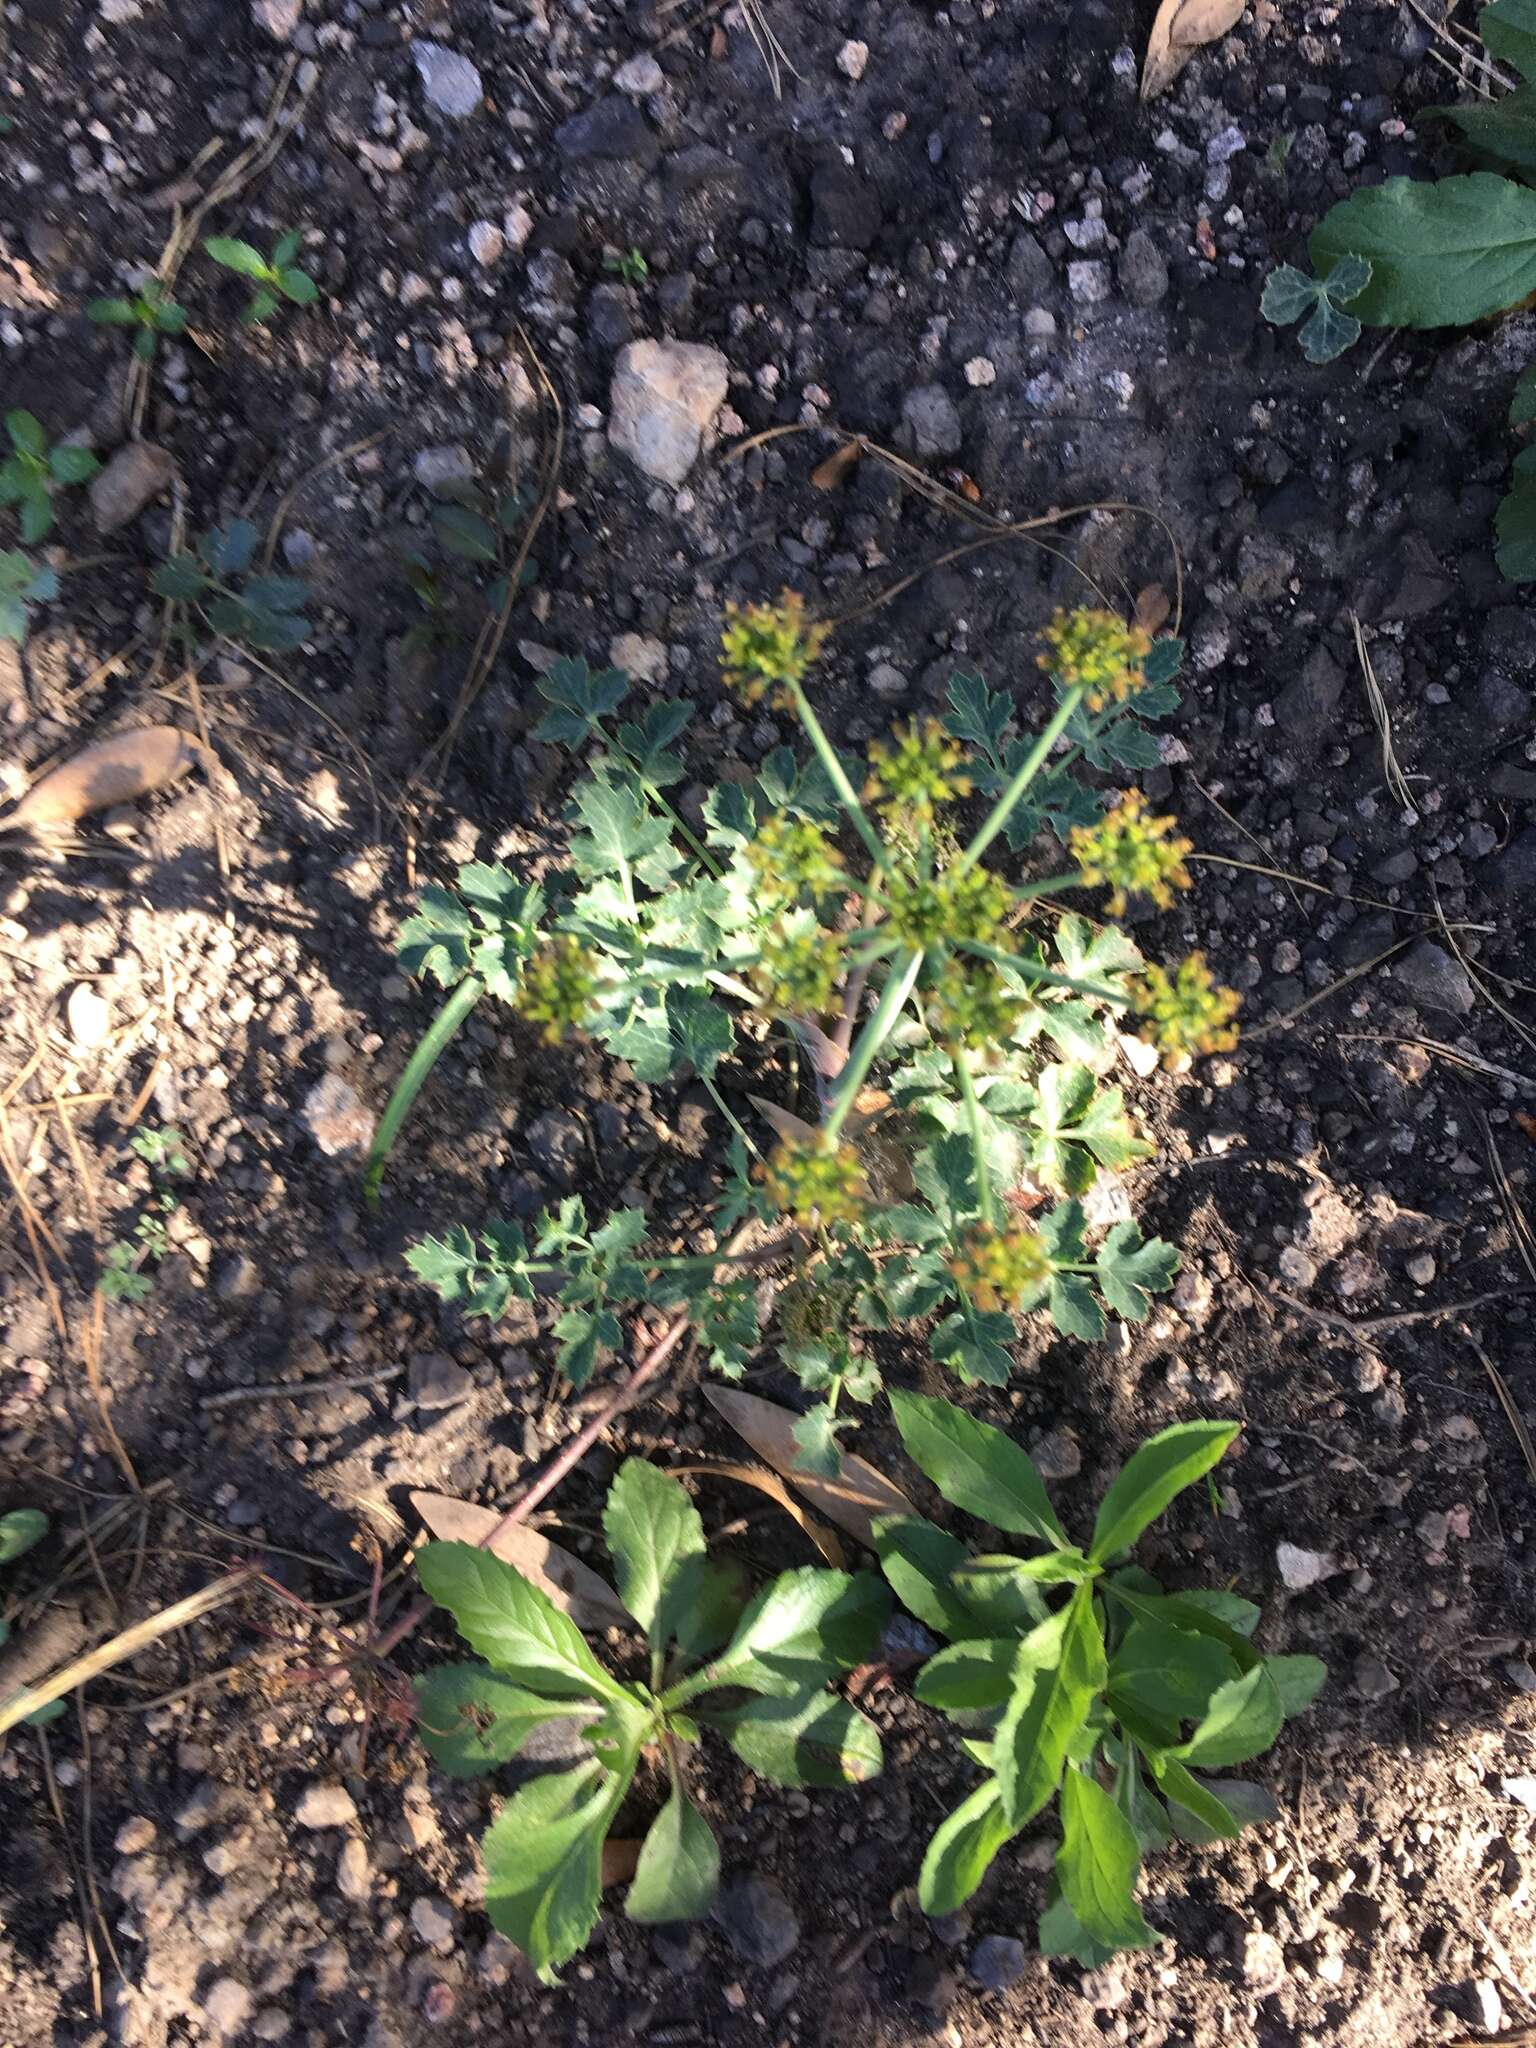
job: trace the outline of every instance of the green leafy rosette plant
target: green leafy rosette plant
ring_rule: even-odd
[[[1104,1494],[1086,1549],[1071,1542],[1028,1455],[1005,1434],[941,1399],[895,1391],[890,1399],[907,1453],[952,1505],[992,1527],[1029,1540],[1027,1554],[973,1555],[956,1537],[918,1516],[883,1518],[875,1530],[885,1572],[901,1602],[949,1645],[922,1665],[915,1696],[963,1724],[967,1751],[988,1775],[939,1827],[924,1856],[918,1893],[926,1913],[952,1913],[971,1896],[1001,1848],[1059,1798],[1061,1837],[1050,1900],[1040,1926],[1040,1949],[1096,1966],[1117,1951],[1156,1944],[1135,1899],[1141,1856],[1178,1836],[1198,1844],[1231,1838],[1273,1810],[1261,1788],[1213,1777],[1266,1752],[1287,1717],[1309,1706],[1327,1677],[1323,1664],[1311,1656],[1262,1657],[1249,1642],[1260,1610],[1234,1593],[1198,1589],[1171,1594],[1127,1559],[1138,1538],[1179,1493],[1209,1473],[1238,1433],[1237,1423],[1197,1422],[1165,1428],[1136,1451]]]
[[[810,744],[807,760],[778,748],[749,780],[716,786],[691,825],[672,803],[691,706],[665,699],[626,719],[627,677],[558,661],[543,684],[549,707],[535,737],[587,753],[572,799],[568,867],[535,885],[498,866],[469,864],[454,889],[428,888],[401,935],[403,963],[449,992],[382,1116],[367,1176],[370,1193],[430,1067],[479,1001],[501,999],[550,1041],[580,1029],[650,1085],[696,1075],[729,1133],[711,1232],[718,1246],[746,1223],[788,1220],[805,1250],[775,1309],[779,1349],[817,1402],[800,1427],[804,1463],[835,1473],[848,1403],[870,1402],[881,1382],[864,1334],[934,1318],[933,1353],[965,1382],[1005,1380],[1020,1318],[1038,1312],[1074,1338],[1101,1338],[1111,1313],[1139,1321],[1175,1276],[1177,1253],[1127,1220],[1094,1227],[1086,1200],[1098,1179],[1150,1154],[1109,1075],[1126,1022],[1176,1057],[1232,1044],[1235,1004],[1195,954],[1170,971],[1146,963],[1122,931],[1071,914],[1031,924],[1065,890],[1101,890],[1114,919],[1134,893],[1166,908],[1188,883],[1187,844],[1131,790],[1106,809],[1073,770],[1140,768],[1158,759],[1148,722],[1169,714],[1180,649],[1098,611],[1057,615],[1042,656],[1055,706],[1037,735],[1019,730],[1017,705],[970,675],[954,678],[948,717],[902,727],[857,766],[832,748],[806,688],[825,633],[791,597],[730,615],[723,642],[725,680],[744,700],[793,715]],[[762,1247],[681,1258],[651,1250],[643,1213],[626,1209],[594,1231],[577,1201],[535,1224],[456,1225],[416,1246],[409,1263],[448,1302],[485,1317],[558,1285],[563,1366],[578,1384],[618,1345],[624,1305],[686,1306],[718,1370],[738,1374],[761,1338],[751,1268]],[[820,1122],[781,1123],[778,1143],[760,1149],[722,1086],[725,1068],[777,1028],[794,1032],[820,1071]],[[1067,843],[1070,868],[1018,883],[989,863],[1002,847],[1029,848],[1045,827]],[[985,808],[967,837],[958,828],[959,807],[980,797]],[[890,1099],[874,1129],[867,1087]]]
[[[711,1728],[761,1777],[790,1787],[854,1785],[880,1772],[879,1732],[827,1682],[874,1655],[891,1600],[879,1578],[811,1567],[784,1572],[750,1598],[737,1571],[707,1554],[701,1518],[680,1481],[635,1457],[620,1467],[608,1495],[603,1526],[622,1601],[646,1636],[649,1657],[644,1682],[614,1672],[541,1590],[487,1550],[452,1541],[428,1544],[417,1559],[423,1585],[483,1661],[440,1666],[417,1681],[421,1735],[439,1767],[456,1777],[479,1777],[515,1759],[535,1726],[579,1717],[586,1753],[568,1767],[534,1776],[505,1802],[483,1840],[487,1910],[494,1925],[521,1948],[546,1982],[586,1944],[600,1911],[603,1844],[632,1788],[660,1761],[669,1790],[646,1833],[624,1904],[630,1919],[649,1924],[707,1915],[719,1889],[719,1848],[708,1822],[688,1792],[686,1755]]]

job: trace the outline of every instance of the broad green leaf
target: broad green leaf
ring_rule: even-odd
[[[414,1680],[418,1706],[418,1727],[425,1747],[441,1769],[454,1778],[476,1778],[513,1759],[535,1725],[571,1714],[570,1702],[548,1700],[517,1685],[487,1665],[467,1662],[435,1667]]]
[[[965,1382],[1000,1386],[1006,1384],[1013,1371],[1013,1359],[1004,1347],[1018,1336],[1014,1318],[1004,1310],[981,1311],[967,1300],[960,1310],[945,1318],[933,1333],[929,1343],[935,1360],[952,1368]]]
[[[621,1024],[600,1033],[611,1055],[631,1066],[637,1080],[652,1086],[668,1079],[676,1069],[681,1056],[665,1010],[661,1003],[638,1003]]]
[[[291,264],[297,256],[302,245],[303,233],[302,229],[293,229],[284,233],[274,245],[272,253],[272,264],[274,268],[280,269]]]
[[[183,554],[172,557],[154,570],[150,578],[150,587],[153,594],[172,601],[186,602],[196,600],[208,586],[207,574],[194,556]]]
[[[1059,1883],[1053,1881],[1048,1904],[1040,1919],[1038,1933],[1040,1953],[1044,1956],[1070,1958],[1088,1970],[1099,1970],[1120,1952],[1120,1944],[1106,1944],[1095,1939],[1081,1925],[1071,1907],[1061,1894]]]
[[[645,1460],[632,1457],[622,1463],[609,1491],[603,1517],[604,1537],[616,1564],[619,1596],[659,1652],[666,1643],[656,1628],[668,1589],[683,1559],[704,1553],[705,1539],[700,1517],[682,1482]]]
[[[919,1900],[924,1913],[936,1918],[957,1911],[974,1893],[999,1849],[1017,1832],[1005,1818],[996,1778],[986,1780],[939,1825],[925,1852],[919,1880]]]
[[[702,806],[707,845],[734,850],[746,846],[755,827],[755,811],[748,793],[738,784],[725,782],[711,789]]]
[[[85,447],[60,445],[49,453],[48,461],[50,473],[55,481],[64,485],[78,485],[87,481],[94,475],[99,467],[98,458]]]
[[[42,1540],[50,1526],[47,1514],[37,1509],[23,1508],[9,1511],[0,1516],[0,1564],[6,1564],[20,1557]]]
[[[422,1584],[433,1600],[451,1612],[460,1632],[482,1658],[522,1684],[557,1699],[628,1698],[626,1689],[602,1669],[577,1627],[519,1573],[485,1549],[459,1542],[434,1542],[424,1546],[415,1559]]]
[[[978,747],[994,767],[998,764],[1003,740],[1013,716],[1012,702],[1005,694],[991,691],[980,675],[958,672],[951,676],[948,688],[950,710],[944,721],[945,728],[954,738]]]
[[[622,1345],[623,1332],[616,1316],[607,1309],[594,1310],[577,1306],[568,1308],[556,1319],[553,1329],[557,1342],[557,1364],[574,1388],[580,1388],[586,1385],[600,1360],[617,1352]]]
[[[259,531],[251,520],[236,517],[224,527],[210,532],[199,543],[199,551],[211,569],[220,577],[244,576],[249,569],[259,540]]]
[[[31,412],[19,408],[8,411],[4,417],[7,434],[17,452],[39,459],[45,458],[47,451],[47,437],[42,425]]]
[[[1265,320],[1277,325],[1288,325],[1298,320],[1317,304],[1319,296],[1318,282],[1295,266],[1283,264],[1271,270],[1265,280],[1260,302],[1260,311]]]
[[[574,808],[586,831],[571,842],[571,858],[579,873],[586,879],[631,871],[646,856],[665,846],[670,833],[666,819],[649,813],[633,788],[593,778],[582,784],[574,795]]]
[[[1202,1714],[1217,1688],[1238,1674],[1235,1662],[1222,1645],[1211,1637],[1138,1622],[1131,1627],[1110,1662],[1108,1681],[1112,1695],[1121,1691],[1149,1713],[1190,1720]]]
[[[139,316],[135,307],[129,300],[116,297],[103,297],[90,302],[87,308],[87,316],[93,323],[120,326],[137,325]]]
[[[866,1661],[874,1654],[889,1608],[889,1594],[880,1581],[868,1574],[851,1575],[815,1567],[786,1571],[759,1592],[743,1614],[731,1642],[708,1669],[711,1685],[740,1685],[756,1692],[789,1697]]]
[[[1063,1836],[1054,1867],[1063,1897],[1082,1929],[1094,1940],[1116,1950],[1155,1946],[1159,1938],[1144,1920],[1134,1897],[1141,1856],[1131,1824],[1106,1792],[1084,1771],[1069,1767],[1062,1784],[1061,1809]]]
[[[319,298],[319,290],[313,278],[301,268],[284,265],[279,272],[278,283],[283,294],[292,302],[299,305],[311,305]]]
[[[1251,1637],[1263,1612],[1258,1605],[1226,1589],[1216,1588],[1187,1589],[1174,1597],[1181,1607],[1195,1607],[1214,1617],[1240,1636]],[[1188,1626],[1187,1621],[1178,1625]]]
[[[1251,1670],[1262,1661],[1242,1631],[1243,1625],[1229,1622],[1209,1594],[1183,1596],[1150,1594],[1134,1582],[1132,1572],[1118,1572],[1100,1580],[1100,1589],[1140,1620],[1209,1635],[1226,1647],[1242,1671]]]
[[[1498,538],[1497,561],[1501,573],[1511,582],[1536,579],[1536,447],[1528,447],[1518,455],[1513,466],[1513,482],[1509,492],[1500,503],[1496,516],[1496,530]]]
[[[674,1640],[680,1657],[690,1662],[713,1654],[730,1640],[750,1594],[750,1581],[744,1566],[734,1559],[692,1554],[681,1561],[673,1575],[663,1605],[663,1625]]]
[[[1203,1780],[1193,1779],[1193,1783],[1219,1802],[1229,1819],[1240,1828],[1274,1823],[1279,1817],[1279,1809],[1273,1797],[1264,1787],[1233,1779]],[[1212,1828],[1191,1809],[1174,1799],[1169,1793],[1168,1815],[1173,1831],[1182,1840],[1202,1847],[1230,1837]]]
[[[848,1415],[837,1417],[828,1402],[821,1402],[798,1417],[792,1427],[791,1433],[795,1448],[795,1470],[817,1478],[835,1480],[842,1470],[842,1453],[838,1434],[856,1425],[856,1418]],[[808,1387],[814,1383],[801,1369],[800,1355],[787,1353],[786,1360],[802,1377]]]
[[[1170,1289],[1179,1267],[1180,1255],[1174,1247],[1159,1239],[1144,1241],[1135,1222],[1123,1222],[1112,1228],[1100,1249],[1095,1264],[1096,1277],[1108,1306],[1128,1321],[1141,1322],[1150,1312],[1152,1294]]]
[[[977,1213],[979,1197],[976,1186],[975,1159],[968,1137],[957,1132],[951,1134],[917,1155],[912,1164],[913,1179],[951,1235]]]
[[[680,1785],[675,1784],[670,1796],[646,1833],[624,1908],[629,1919],[644,1924],[661,1924],[704,1917],[714,1904],[719,1888],[720,1862],[719,1847],[711,1828]]]
[[[1219,1769],[1245,1762],[1263,1753],[1273,1743],[1284,1721],[1284,1709],[1279,1688],[1266,1666],[1262,1663],[1217,1689],[1191,1738],[1177,1749],[1177,1757],[1185,1763],[1203,1769]]]
[[[1509,419],[1511,425],[1529,424],[1536,419],[1536,363],[1531,363],[1522,371],[1517,381],[1512,398]]]
[[[1059,1786],[1069,1747],[1105,1682],[1105,1656],[1090,1583],[1080,1584],[1068,1607],[1038,1626],[1021,1642],[1015,1690],[995,1736],[994,1758],[1005,1811],[1012,1825],[1024,1827],[1045,1805]]]
[[[1198,1780],[1175,1758],[1161,1757],[1152,1760],[1153,1773],[1171,1808],[1181,1809],[1175,1823],[1190,1816],[1210,1840],[1233,1840],[1240,1834],[1242,1823],[1225,1805],[1218,1796]]]
[[[1116,924],[1095,928],[1076,914],[1063,918],[1057,928],[1055,942],[1063,972],[1073,979],[1101,983],[1112,982],[1116,976],[1136,971],[1143,965],[1142,956],[1128,936]]]
[[[498,558],[498,545],[494,530],[485,520],[465,507],[451,503],[435,507],[431,514],[431,522],[438,541],[447,552],[466,560],[483,563],[495,563]]]
[[[1266,1658],[1265,1668],[1274,1682],[1280,1697],[1284,1715],[1289,1718],[1305,1710],[1314,1702],[1327,1680],[1327,1667],[1320,1659],[1309,1655],[1287,1655]]]
[[[709,1081],[722,1058],[730,1053],[734,1040],[734,1030],[730,1016],[721,1003],[700,991],[673,987],[666,992],[666,1013],[673,1036],[682,1055],[694,1068],[701,1080]]]
[[[629,680],[624,672],[614,667],[593,674],[584,660],[560,658],[539,681],[538,688],[551,706],[533,735],[539,741],[576,746],[599,730],[601,721],[617,710],[629,693]]]
[[[270,277],[273,265],[250,243],[237,238],[222,236],[211,236],[204,239],[203,248],[217,262],[229,269],[254,280],[263,281]]]
[[[1008,1554],[973,1558],[955,1571],[951,1585],[973,1619],[970,1626],[960,1632],[963,1637],[998,1634],[1025,1635],[1049,1617],[1039,1581],[1014,1569],[1020,1561]],[[1041,1559],[1066,1556],[1065,1550],[1039,1553]]]
[[[1004,1706],[1013,1691],[1014,1671],[1020,1647],[1017,1635],[985,1639],[975,1638],[954,1642],[925,1661],[913,1684],[914,1696],[924,1704],[945,1712],[987,1711]]]
[[[1102,1167],[1116,1172],[1136,1160],[1151,1156],[1154,1148],[1139,1136],[1126,1113],[1121,1089],[1114,1087],[1097,1091],[1072,1131],[1076,1141],[1088,1148]]]
[[[955,1639],[975,1634],[975,1619],[950,1583],[951,1575],[966,1562],[969,1553],[961,1542],[922,1517],[912,1516],[879,1516],[873,1523],[874,1545],[886,1577],[901,1604],[915,1618],[947,1638]]]
[[[1309,245],[1315,268],[1321,271],[1346,254],[1362,257],[1372,265],[1371,282],[1352,304],[1353,313],[1369,324],[1425,328],[1469,324],[1519,303],[1536,287],[1536,192],[1486,171],[1425,182],[1395,176],[1379,186],[1360,187],[1333,208],[1314,231]]]
[[[1133,1742],[1112,1739],[1106,1745],[1106,1755],[1115,1765],[1114,1799],[1130,1825],[1141,1854],[1167,1846],[1171,1838],[1169,1818],[1161,1803],[1143,1779],[1140,1754]]]
[[[584,1948],[598,1915],[601,1895],[601,1849],[608,1825],[627,1785],[623,1776],[607,1774],[597,1763],[571,1771],[547,1774],[524,1786],[502,1808],[481,1843],[486,1870],[486,1909],[491,1922],[528,1956],[543,1982],[553,1983],[559,1966]]]
[[[1536,0],[1493,0],[1477,14],[1476,28],[1490,54],[1496,58],[1509,63],[1527,81],[1536,80]]]
[[[1066,1538],[1037,1471],[1025,1452],[1001,1431],[978,1420],[943,1399],[898,1391],[891,1395],[892,1408],[907,1453],[950,1503],[1000,1529],[1030,1536],[1044,1545],[1066,1548]]]
[[[1091,1342],[1099,1342],[1105,1334],[1106,1322],[1100,1302],[1087,1276],[1073,1273],[1057,1273],[1052,1276],[1048,1298],[1048,1311],[1055,1325],[1063,1334]]]
[[[1101,1564],[1130,1547],[1150,1523],[1160,1515],[1177,1494],[1199,1479],[1216,1464],[1240,1431],[1240,1423],[1189,1423],[1172,1425],[1142,1444],[1132,1455],[1104,1495],[1097,1514],[1090,1557]]]
[[[1475,100],[1460,104],[1424,108],[1418,118],[1431,115],[1454,124],[1475,154],[1491,157],[1527,176],[1536,168],[1536,87],[1526,83],[1512,92],[1486,102]]]
[[[878,1729],[845,1699],[818,1688],[806,1694],[779,1698],[757,1698],[722,1713],[711,1713],[704,1718],[726,1733],[738,1757],[759,1775],[776,1784],[793,1787],[840,1787],[864,1784],[880,1774],[883,1759]]]

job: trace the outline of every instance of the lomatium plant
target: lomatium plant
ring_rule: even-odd
[[[468,1314],[498,1317],[513,1298],[558,1291],[560,1363],[576,1385],[621,1344],[620,1311],[640,1303],[685,1307],[716,1369],[734,1376],[769,1335],[816,1401],[798,1429],[803,1463],[835,1472],[843,1402],[870,1402],[881,1386],[867,1334],[927,1319],[933,1354],[966,1382],[1003,1382],[1021,1318],[1040,1315],[1077,1340],[1102,1338],[1110,1313],[1138,1322],[1176,1274],[1177,1253],[1127,1220],[1094,1222],[1094,1185],[1151,1153],[1108,1075],[1131,1028],[1175,1059],[1232,1045],[1236,1002],[1194,954],[1169,969],[1147,965],[1122,929],[1055,908],[1067,891],[1101,891],[1113,920],[1134,895],[1166,907],[1187,884],[1188,843],[1133,790],[1105,804],[1073,771],[1135,769],[1158,759],[1150,722],[1171,712],[1180,647],[1092,609],[1057,615],[1040,657],[1055,703],[1037,734],[1020,730],[1017,704],[971,675],[953,678],[947,716],[902,726],[857,764],[831,746],[807,689],[825,634],[789,596],[729,613],[722,646],[725,683],[746,703],[793,716],[809,744],[805,757],[781,747],[748,780],[717,785],[692,826],[672,803],[691,706],[663,700],[626,719],[627,677],[566,659],[550,670],[539,739],[583,751],[587,766],[572,795],[568,866],[537,884],[500,866],[466,865],[454,889],[428,888],[402,934],[403,963],[450,991],[382,1117],[368,1174],[370,1192],[429,1068],[477,1002],[502,1001],[545,1041],[586,1033],[649,1085],[697,1077],[729,1132],[712,1230],[690,1257],[654,1253],[644,1212],[621,1208],[596,1225],[573,1197],[526,1232],[515,1222],[459,1223],[409,1253],[416,1273]],[[729,1098],[721,1070],[787,1030],[820,1071],[820,1117],[753,1133]],[[759,1329],[757,1283],[766,1252],[730,1233],[778,1218],[797,1233],[793,1279],[778,1292],[772,1332]],[[1017,858],[1049,827],[1071,856],[1067,871],[1019,878]]]

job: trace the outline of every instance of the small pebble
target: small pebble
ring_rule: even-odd
[[[315,1783],[306,1788],[295,1810],[295,1818],[299,1825],[316,1830],[347,1825],[357,1819],[357,1810],[354,1800],[343,1785],[332,1783]]]

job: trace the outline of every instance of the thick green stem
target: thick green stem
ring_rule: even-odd
[[[984,1148],[979,1102],[965,1049],[957,1045],[951,1051],[952,1063],[966,1113],[975,1164],[980,1212],[983,1222],[990,1226],[995,1220],[994,1198]]]
[[[455,987],[413,1053],[390,1098],[378,1125],[365,1165],[363,1183],[365,1197],[370,1204],[376,1204],[384,1168],[400,1130],[430,1072],[485,990],[485,983],[478,975],[470,974]]]
[[[963,873],[972,867],[1006,824],[1013,810],[1041,769],[1082,699],[1083,689],[1077,688],[1068,693],[955,866],[954,873]]]
[[[700,1075],[705,1087],[716,1107],[754,1159],[762,1157],[759,1149],[738,1118],[726,1102],[711,1075]]]
[[[898,961],[884,987],[879,1003],[865,1024],[839,1080],[839,1087],[822,1132],[828,1143],[835,1140],[872,1065],[916,983],[925,956],[919,951]]]
[[[864,810],[843,766],[800,685],[792,682],[788,686],[793,705],[834,790],[878,868],[885,871],[888,867],[886,851],[878,833]]]

